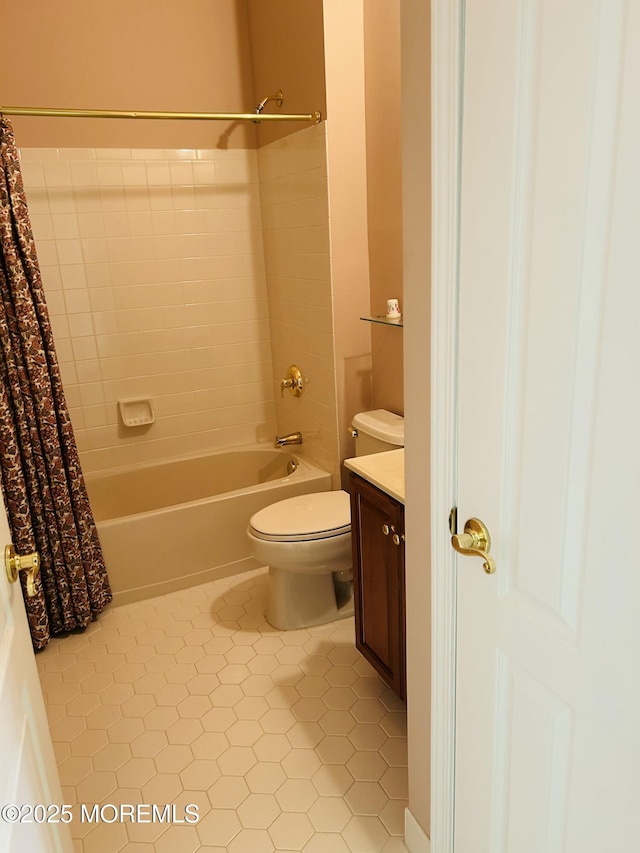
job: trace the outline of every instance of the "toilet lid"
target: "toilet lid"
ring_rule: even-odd
[[[349,494],[344,491],[329,491],[298,496],[275,503],[261,510],[250,518],[250,529],[254,536],[262,539],[274,541],[305,541],[333,537],[349,532],[351,524]]]

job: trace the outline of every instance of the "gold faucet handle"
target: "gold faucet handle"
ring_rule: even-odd
[[[281,396],[284,396],[284,390],[289,389],[290,393],[295,396],[300,396],[303,391],[303,378],[300,369],[296,365],[292,365],[288,368],[286,377],[282,379],[280,383],[281,391]]]
[[[18,555],[13,544],[10,544],[5,547],[5,567],[8,579],[10,583],[16,582],[20,571],[27,571],[27,597],[34,597],[36,594],[36,589],[35,582],[40,570],[40,557],[37,551],[24,555]]]
[[[483,560],[483,568],[487,574],[493,574],[496,570],[496,566],[495,562],[489,553],[491,545],[491,540],[489,532],[487,528],[482,521],[476,518],[468,519],[463,534],[454,534],[451,538],[451,542],[454,549],[459,553],[466,556],[480,556]]]

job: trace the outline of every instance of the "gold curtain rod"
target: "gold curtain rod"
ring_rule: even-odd
[[[0,106],[0,114],[9,115],[84,118],[144,119],[188,120],[251,121],[257,123],[264,121],[302,121],[318,123],[322,120],[321,112],[316,111],[309,114],[265,114],[261,112],[251,113],[206,113],[184,112],[132,111],[41,108],[14,107],[10,106]]]

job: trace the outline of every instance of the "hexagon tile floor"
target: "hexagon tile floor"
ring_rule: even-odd
[[[314,628],[285,632],[271,628],[263,617],[267,570],[262,569],[133,604],[110,608],[85,633],[52,640],[37,660],[66,801],[75,804],[72,832],[77,853],[223,853],[275,853],[292,850],[307,853],[398,853],[405,850],[402,839],[407,792],[406,708],[354,648],[352,618]],[[186,804],[197,804],[200,819],[196,824],[149,822],[82,823],[77,817],[81,804],[176,804],[176,816],[184,818]]]

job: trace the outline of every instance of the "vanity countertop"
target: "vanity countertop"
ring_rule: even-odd
[[[344,465],[350,470],[357,474],[394,498],[404,504],[405,498],[404,447],[400,449],[351,458],[344,460]]]

